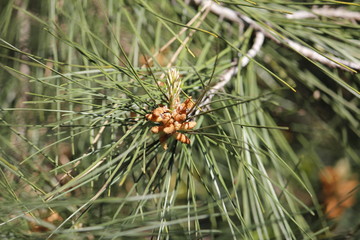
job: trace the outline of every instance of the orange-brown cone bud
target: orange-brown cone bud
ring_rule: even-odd
[[[154,133],[159,133],[162,129],[164,127],[160,126],[155,126],[151,128],[151,131]]]
[[[181,128],[179,129],[186,130],[191,129],[195,127],[196,123],[195,121],[190,121],[192,122],[185,122],[181,124]]]
[[[174,124],[171,124],[167,125],[165,128],[164,126],[163,132],[167,134],[171,134],[175,132],[176,130]]]
[[[186,120],[186,114],[179,114],[175,113],[174,116],[174,120],[178,122],[182,122]]]
[[[183,143],[190,144],[190,139],[186,136],[183,134],[179,132],[176,132],[175,134],[176,140],[177,140]]]

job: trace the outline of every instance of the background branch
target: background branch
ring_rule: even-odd
[[[194,0],[195,3],[201,5],[209,4],[209,2],[212,2],[210,6],[210,11],[216,14],[225,19],[238,23],[245,22],[255,29],[262,32],[265,36],[271,39],[277,43],[281,43],[276,38],[253,20],[249,17],[241,14],[229,8],[220,5],[215,3],[210,0]],[[352,71],[350,69],[349,70],[337,63],[340,63],[357,70],[360,70],[360,64],[338,58],[339,57],[324,56],[313,50],[293,41],[289,39],[284,37],[284,42],[291,48],[295,50],[301,54],[315,61],[318,61],[322,63],[331,67],[336,67],[341,68],[348,71]],[[326,14],[336,16],[345,12],[340,9],[334,11],[324,8],[321,9],[313,10],[316,13],[322,14]],[[350,18],[356,19],[359,15],[351,11],[349,14]]]
[[[207,92],[205,97],[195,114],[197,115],[201,111],[199,110],[209,109],[209,103],[210,105],[212,99],[218,91],[222,89],[231,79],[233,75],[234,75],[238,72],[239,68],[238,66],[238,62],[233,62],[232,64],[233,66],[224,72],[219,78],[219,82],[215,85]],[[241,58],[240,63],[241,67],[244,67],[249,63],[250,59],[255,57],[260,50],[264,42],[265,37],[263,33],[259,31],[256,34],[253,46],[252,47],[247,53],[246,55]]]
[[[286,18],[291,19],[298,19],[315,18],[319,16],[322,16],[332,18],[340,18],[356,20],[360,20],[360,12],[356,12],[347,10],[343,8],[330,8],[329,6],[325,6],[320,8],[316,7],[312,8],[311,12],[307,11],[301,11],[293,12],[292,14],[288,14],[287,13]]]

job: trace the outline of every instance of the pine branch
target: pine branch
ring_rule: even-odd
[[[351,72],[351,69],[346,68],[340,64],[342,64],[353,69],[360,70],[360,64],[358,63],[352,62],[338,58],[339,57],[324,56],[313,50],[294,41],[284,37],[283,41],[291,48],[296,51],[305,56],[311,59],[322,63],[331,67],[337,67]],[[210,11],[230,21],[237,23],[245,22],[246,23],[255,29],[263,33],[267,37],[279,44],[280,44],[279,40],[277,39],[262,27],[249,17],[244,15],[229,8],[220,5],[215,3],[210,0],[194,0],[195,4],[202,5],[210,4]],[[326,14],[326,13],[330,14],[332,11],[326,11],[322,10],[318,13]],[[358,16],[352,13],[351,17],[356,17]],[[332,14],[339,14],[339,12],[332,12]]]
[[[339,18],[355,20],[360,20],[360,12],[356,12],[347,10],[343,8],[330,8],[329,6],[325,6],[320,8],[316,7],[312,8],[311,12],[307,11],[298,11],[291,14],[287,14],[286,17],[289,19],[298,19],[315,18],[319,16],[322,16],[332,18]]]
[[[203,110],[209,108],[209,104],[210,104],[212,99],[218,91],[222,89],[231,79],[233,75],[235,75],[238,71],[239,70],[238,66],[238,62],[233,62],[232,64],[233,66],[224,72],[219,78],[220,79],[218,83],[214,86],[207,92],[206,96],[200,105],[200,107],[196,112],[196,116],[200,111],[201,108]],[[241,67],[245,67],[249,62],[250,58],[254,58],[261,49],[262,46],[265,38],[264,34],[262,32],[258,31],[256,34],[253,46],[252,47],[247,53],[240,61],[240,63]]]

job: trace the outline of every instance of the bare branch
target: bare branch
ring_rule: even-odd
[[[199,5],[206,6],[210,5],[210,11],[222,18],[229,20],[233,22],[241,23],[242,21],[237,12],[230,9],[214,3],[210,0],[194,0],[195,3]]]
[[[195,114],[196,116],[200,111],[200,109],[205,110],[203,109],[210,107],[207,105],[209,105],[212,99],[218,91],[224,87],[238,71],[238,66],[237,62],[233,62],[233,67],[230,68],[219,77],[220,79],[221,80],[208,91],[206,96],[199,107]],[[252,47],[247,53],[240,61],[242,67],[245,67],[249,62],[251,58],[255,57],[260,50],[263,44],[265,37],[263,33],[259,31],[256,34],[253,46]]]
[[[263,44],[265,37],[263,33],[259,31],[258,31],[255,38],[254,43],[251,49],[247,52],[246,56],[244,56],[241,60],[241,66],[244,67],[249,63],[250,59],[250,58],[254,58],[260,50]]]
[[[243,25],[244,22],[248,24],[256,30],[263,32],[264,35],[269,38],[278,43],[279,43],[279,40],[278,40],[270,33],[266,31],[258,24],[250,18],[239,13],[231,9],[227,8],[215,3],[211,0],[194,0],[195,3],[204,6],[208,6],[206,5],[210,4],[210,11],[217,15],[221,18]]]
[[[336,57],[325,57],[322,55],[311,49],[293,41],[288,39],[285,39],[286,43],[290,46],[289,47],[303,55],[313,60],[327,65],[331,67],[338,67],[348,71],[350,70],[344,67],[337,63],[340,63],[353,69],[360,70],[360,64],[344,60]],[[333,59],[329,61],[329,58]]]
[[[300,19],[311,18],[315,18],[318,16],[341,18],[355,20],[360,20],[360,12],[349,11],[343,8],[331,8],[327,6],[319,8],[314,8],[310,11],[312,12],[304,11],[298,11],[291,14],[287,14],[286,17],[289,19]]]
[[[215,3],[210,0],[194,0],[195,3],[201,5],[206,5],[211,3],[210,7],[210,11],[228,20],[238,23],[245,22],[256,30],[260,31],[267,37],[271,39],[277,43],[280,43],[278,39],[277,39],[269,32],[249,17],[241,14],[229,8],[220,5]],[[291,48],[295,50],[299,53],[315,61],[318,61],[322,63],[331,67],[338,67],[348,71],[351,71],[337,63],[343,64],[353,69],[360,70],[360,64],[348,61],[335,57],[328,57],[324,56],[313,50],[307,47],[301,45],[289,39],[285,38],[284,41]],[[317,14],[326,14],[336,16],[341,13],[344,13],[344,11],[339,11],[342,9],[331,11],[327,10],[324,8],[318,9],[314,8],[313,12]],[[353,18],[357,18],[356,12],[345,11]]]

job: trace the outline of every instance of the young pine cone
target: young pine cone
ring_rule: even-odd
[[[145,116],[148,120],[155,123],[159,123],[159,125],[152,127],[151,130],[153,133],[160,134],[160,141],[165,150],[167,147],[166,140],[173,135],[177,140],[183,143],[190,144],[190,139],[185,135],[178,131],[183,131],[193,129],[196,125],[196,121],[187,121],[187,116],[194,105],[191,98],[186,99],[183,103],[175,105],[173,111],[166,106],[161,106],[155,109],[149,114]]]

